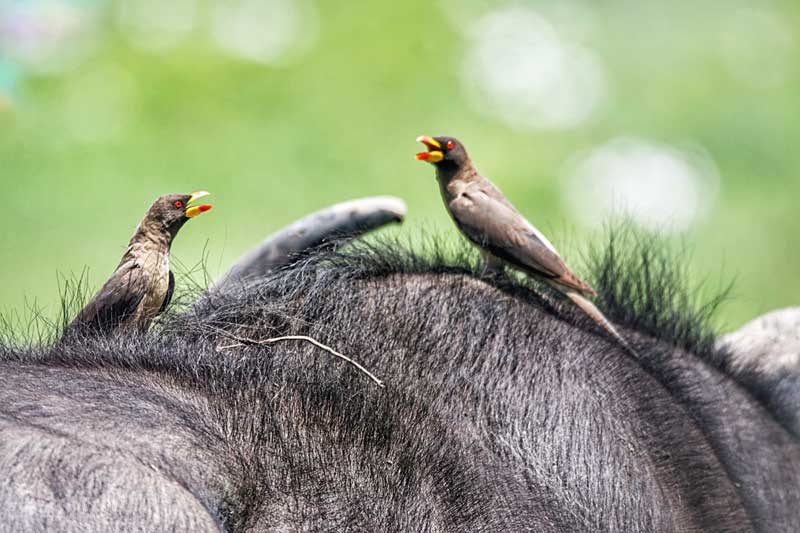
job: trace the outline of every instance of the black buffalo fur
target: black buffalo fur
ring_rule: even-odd
[[[710,320],[715,303],[698,304],[667,257],[646,240],[627,239],[596,254],[590,277],[602,296],[597,302],[641,354],[636,360],[552,292],[513,274],[484,275],[474,252],[433,245],[425,253],[412,253],[399,243],[358,244],[345,251],[320,250],[267,277],[223,292],[208,291],[187,311],[165,317],[156,332],[101,338],[71,338],[47,348],[0,346],[0,529],[25,530],[427,531],[432,532],[619,531],[800,531],[800,443],[759,400],[758,391],[745,388],[725,371],[725,355],[714,352]],[[261,345],[250,342],[288,334],[312,336],[357,360],[387,382],[383,390],[351,366],[300,340]]]

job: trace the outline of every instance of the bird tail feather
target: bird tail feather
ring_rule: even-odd
[[[574,291],[568,291],[563,293],[592,319],[598,325],[621,345],[627,351],[636,358],[640,356],[622,336],[615,327],[593,303],[585,297]]]

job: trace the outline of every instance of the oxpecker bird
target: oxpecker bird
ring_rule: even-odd
[[[170,249],[173,240],[186,221],[210,209],[210,204],[194,205],[197,200],[208,195],[205,190],[191,194],[174,194],[161,196],[151,206],[138,226],[117,268],[95,296],[80,312],[67,329],[67,333],[78,331],[93,334],[107,334],[119,329],[146,331],[155,317],[165,310],[171,300],[174,288],[174,276],[170,269]]]
[[[495,270],[506,264],[516,269],[541,280],[560,291],[577,305],[594,321],[630,352],[635,353],[610,322],[588,298],[598,295],[594,289],[575,275],[568,267],[555,248],[545,236],[518,212],[498,188],[488,179],[480,174],[469,157],[462,143],[453,137],[441,136],[437,137],[421,136],[416,139],[426,145],[428,151],[416,154],[416,159],[434,164],[441,194],[446,208],[459,230],[480,250],[488,269]]]

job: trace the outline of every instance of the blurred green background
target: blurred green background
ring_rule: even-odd
[[[50,317],[58,311],[58,274],[80,273],[87,265],[93,290],[113,271],[139,219],[157,195],[209,189],[216,210],[186,225],[173,247],[173,256],[186,265],[196,265],[206,249],[208,270],[214,277],[267,234],[320,207],[355,197],[392,193],[405,199],[410,209],[403,233],[444,232],[457,239],[441,203],[430,166],[414,161],[417,134],[452,134],[463,140],[477,164],[580,270],[582,249],[602,234],[602,219],[625,210],[646,229],[660,228],[693,249],[691,270],[698,280],[735,280],[733,299],[722,309],[721,324],[728,330],[769,309],[800,303],[800,178],[800,2],[790,1],[520,1],[512,3],[439,0],[392,2],[327,2],[311,0],[34,1],[0,0],[0,308],[5,314],[38,306]]]

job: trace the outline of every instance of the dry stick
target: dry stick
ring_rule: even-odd
[[[321,349],[351,364],[365,374],[380,387],[384,387],[383,381],[379,379],[356,361],[338,352],[332,348],[319,342],[311,337],[302,335],[290,335],[259,340],[251,339],[238,336],[222,330],[220,332],[242,344],[250,344],[261,345],[272,344],[283,341],[292,340],[299,340],[308,342]],[[234,344],[219,347],[221,349],[231,348],[238,345]]]

